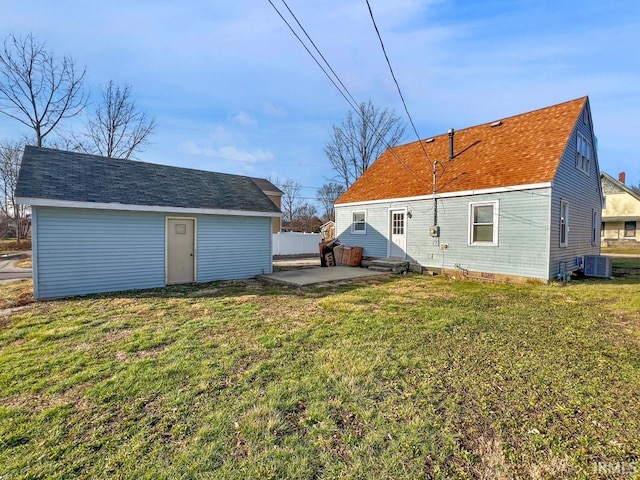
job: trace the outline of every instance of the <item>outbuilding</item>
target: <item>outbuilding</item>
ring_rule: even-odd
[[[28,146],[24,152],[16,194],[20,203],[32,206],[33,277],[35,299],[45,299],[93,293],[152,288],[174,284],[248,278],[272,272],[272,221],[281,217],[280,211],[250,177],[212,172]]]

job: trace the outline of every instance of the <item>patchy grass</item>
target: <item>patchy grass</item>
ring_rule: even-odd
[[[640,269],[640,257],[612,257],[612,268],[629,269]]]
[[[31,250],[31,239],[22,239],[19,243],[14,239],[0,239],[0,254],[5,254],[12,253],[16,251],[26,251]]]
[[[640,392],[640,280],[592,280],[552,286],[484,284],[410,275],[385,282],[299,289],[248,282],[218,283],[37,303],[0,321],[0,478],[296,478],[365,478],[504,479],[611,478],[621,468],[636,472],[640,447],[640,420],[637,409]]]
[[[19,260],[15,263],[15,266],[22,268],[32,268],[32,258],[30,255],[29,257]]]
[[[640,254],[640,243],[636,245],[631,245],[611,247],[602,247],[600,251],[604,254],[610,253],[623,254]]]
[[[27,279],[2,284],[0,284],[0,310],[1,310],[23,306],[34,302],[32,280]]]

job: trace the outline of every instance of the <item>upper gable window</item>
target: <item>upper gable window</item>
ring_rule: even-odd
[[[588,174],[590,173],[591,160],[592,156],[592,147],[590,142],[586,138],[586,137],[579,133],[577,133],[577,141],[576,158],[575,163],[577,168],[584,172]]]

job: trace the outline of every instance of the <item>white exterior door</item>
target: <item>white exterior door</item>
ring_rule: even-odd
[[[406,211],[404,210],[390,210],[390,220],[389,257],[406,258]]]
[[[171,284],[190,283],[195,281],[195,244],[194,240],[195,220],[187,218],[169,218],[167,222],[167,284]]]

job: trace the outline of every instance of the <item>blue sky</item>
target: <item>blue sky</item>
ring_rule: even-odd
[[[341,121],[350,108],[283,23],[266,0],[219,1],[113,0],[106,2],[85,2],[77,0],[3,0],[0,32],[21,35],[31,32],[57,55],[68,54],[87,69],[87,83],[95,99],[106,81],[131,84],[137,103],[158,122],[152,142],[139,157],[145,161],[262,177],[293,178],[305,187],[304,197],[315,197],[315,190],[333,176],[323,150],[333,124]],[[458,129],[588,95],[591,101],[601,169],[617,177],[618,171],[627,171],[627,183],[640,183],[640,155],[637,149],[640,127],[640,2],[625,0],[488,1],[412,0],[369,0],[419,135],[424,138],[446,132],[451,127]],[[364,0],[291,0],[287,2],[357,101],[371,100],[378,106],[404,112],[373,29]],[[23,132],[15,122],[0,115],[0,138],[15,138]],[[405,141],[416,140],[408,127]],[[284,10],[281,0],[272,1]]]

